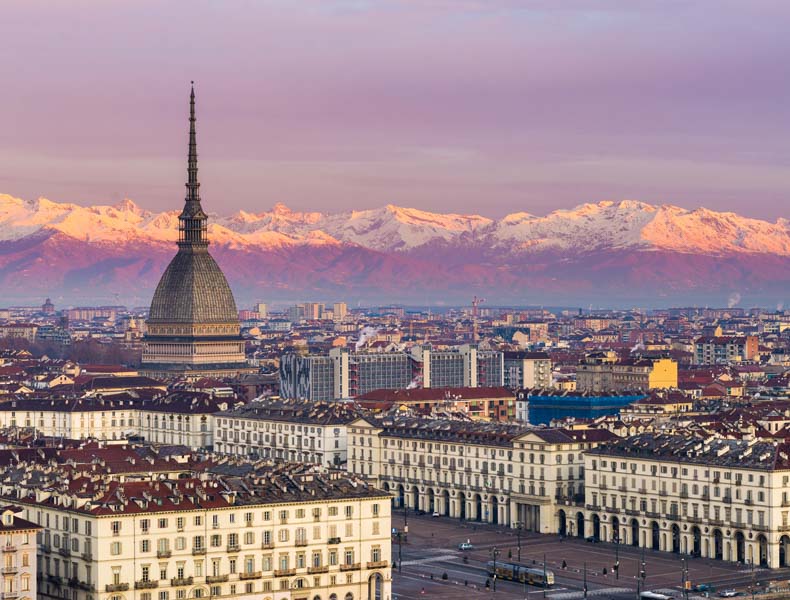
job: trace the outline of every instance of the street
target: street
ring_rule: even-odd
[[[716,590],[732,588],[748,594],[754,581],[755,592],[761,590],[767,582],[790,579],[790,569],[770,570],[701,558],[693,558],[614,544],[592,543],[579,539],[520,532],[521,558],[519,562],[519,536],[516,530],[479,523],[464,522],[444,517],[418,516],[409,510],[407,539],[393,535],[393,597],[401,600],[422,598],[428,595],[447,599],[482,597],[494,594],[492,580],[487,588],[486,562],[493,560],[495,552],[499,562],[516,562],[541,571],[544,567],[555,574],[555,585],[549,589],[502,580],[496,581],[496,596],[507,599],[514,598],[567,600],[582,599],[586,579],[588,598],[634,599],[638,588],[681,598],[684,564],[692,585],[709,584]],[[392,526],[402,533],[406,524],[403,511],[393,511]],[[469,540],[475,548],[469,551],[458,551],[458,544]],[[690,591],[689,600],[703,598],[704,594]],[[641,582],[639,576],[643,558],[645,575]],[[617,575],[613,568],[618,557],[620,567]]]

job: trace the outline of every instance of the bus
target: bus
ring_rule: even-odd
[[[536,568],[531,568],[515,563],[489,561],[486,565],[487,575],[492,578],[495,574],[498,579],[514,581],[544,587],[551,587],[555,583],[553,571]]]

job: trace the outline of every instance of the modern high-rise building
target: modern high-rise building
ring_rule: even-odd
[[[230,376],[248,370],[245,359],[245,344],[240,335],[240,325],[235,300],[224,274],[208,251],[207,216],[202,208],[199,192],[195,121],[195,96],[193,87],[190,97],[190,118],[187,191],[184,207],[179,217],[178,251],[163,274],[156,289],[150,308],[140,372],[153,377],[185,377],[191,379],[208,376]]]
[[[324,401],[342,398],[353,398],[378,389],[403,389],[408,387],[439,388],[499,387],[503,385],[504,371],[504,361],[502,352],[479,351],[477,346],[469,344],[446,350],[434,350],[428,345],[414,347],[409,352],[353,352],[346,348],[334,348],[326,355],[309,355],[287,354],[281,357],[280,372],[280,392],[283,397]]]
[[[333,317],[334,321],[340,321],[344,320],[347,315],[348,309],[347,304],[344,302],[333,303]]]
[[[258,314],[259,318],[264,319],[268,317],[268,304],[260,302],[255,305],[255,310]]]

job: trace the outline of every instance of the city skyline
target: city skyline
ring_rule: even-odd
[[[225,11],[209,3],[153,5],[124,2],[106,4],[86,0],[62,7],[11,1],[1,28],[12,51],[4,59],[6,114],[14,116],[0,134],[0,155],[7,166],[0,178],[0,191],[31,200],[40,196],[86,205],[113,204],[128,196],[149,210],[176,209],[179,203],[184,143],[177,109],[183,84],[195,78],[203,103],[204,126],[200,133],[207,211],[222,208],[260,212],[281,201],[295,209],[331,212],[395,204],[442,212],[481,213],[491,217],[523,211],[541,215],[587,202],[626,199],[735,212],[772,221],[781,216],[789,179],[785,104],[789,84],[781,63],[788,49],[782,26],[790,11],[783,3],[683,2],[598,3],[494,2],[353,2],[247,3]],[[27,69],[13,68],[22,59]]]

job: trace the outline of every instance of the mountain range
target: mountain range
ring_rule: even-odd
[[[473,293],[487,297],[489,303],[586,305],[593,302],[614,306],[690,303],[720,305],[737,296],[746,304],[775,304],[790,301],[790,220],[781,217],[774,223],[701,208],[694,210],[627,200],[590,203],[540,216],[522,212],[495,219],[473,214],[444,214],[394,206],[333,214],[293,211],[281,203],[262,213],[238,212],[227,216],[211,215],[209,229],[212,252],[228,277],[241,307],[253,301],[315,299],[424,304],[467,304]],[[117,205],[84,206],[41,199],[28,201],[0,193],[0,303],[40,300],[45,295],[69,304],[121,301],[131,305],[146,305],[162,271],[174,253],[179,211],[151,212],[126,199]]]

